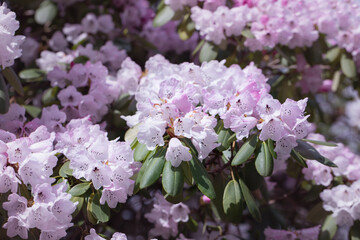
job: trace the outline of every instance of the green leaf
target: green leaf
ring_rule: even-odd
[[[95,195],[91,204],[91,212],[95,218],[99,221],[104,223],[109,221],[110,219],[110,209],[106,203],[104,205],[100,204],[100,202],[101,194],[99,190]]]
[[[328,61],[332,62],[336,62],[334,61],[336,60],[340,57],[341,49],[338,47],[336,47],[331,49],[326,53],[325,57]]]
[[[42,2],[37,10],[36,9],[35,16],[35,20],[38,24],[43,25],[47,23],[51,23],[56,16],[57,14],[57,7],[52,1],[48,0],[47,0],[43,2]]]
[[[76,204],[76,208],[75,210],[72,214],[73,218],[76,217],[81,210],[84,202],[84,198],[82,197],[71,197],[71,201],[74,203],[78,202],[77,206]]]
[[[150,150],[148,150],[145,144],[138,143],[135,148],[134,153],[134,160],[138,162],[140,162],[144,161],[150,152]]]
[[[113,103],[113,107],[118,110],[125,109],[129,104],[132,98],[133,97],[129,94],[127,93],[123,93],[125,94],[120,95],[117,100]]]
[[[353,226],[351,227],[349,235],[349,240],[360,240],[360,223],[359,221],[355,221]]]
[[[4,114],[8,112],[10,104],[9,101],[9,97],[7,88],[3,77],[1,73],[0,74],[0,114]]]
[[[277,155],[275,151],[274,150],[274,144],[272,139],[268,139],[267,142],[268,147],[272,157],[274,158],[272,159],[277,159]]]
[[[125,141],[128,142],[134,142],[135,138],[136,139],[138,132],[138,124],[134,126],[126,131],[124,138]]]
[[[221,129],[218,135],[218,141],[221,145],[217,148],[219,151],[223,151],[229,148],[231,144],[231,141],[233,133],[230,129]]]
[[[200,191],[205,195],[211,199],[215,199],[216,196],[214,188],[212,183],[206,170],[200,160],[196,158],[193,153],[193,157],[190,161],[190,169],[195,182]]]
[[[56,103],[57,99],[56,96],[58,92],[60,89],[57,87],[53,87],[55,88],[49,88],[43,92],[42,101],[45,106],[49,106],[55,103]]]
[[[208,62],[212,60],[216,59],[216,58],[218,54],[217,47],[211,43],[206,41],[205,41],[202,47],[201,48],[199,56],[199,60],[201,63],[206,62]]]
[[[239,183],[235,180],[230,180],[226,186],[224,191],[223,198],[223,206],[225,214],[228,216],[229,220],[233,222],[237,222],[241,220],[242,213],[243,197],[240,187]]]
[[[304,55],[308,63],[312,66],[313,66],[317,64],[321,64],[322,62],[322,55],[321,42],[318,40],[313,43],[311,47],[307,47],[305,51]]]
[[[22,96],[24,95],[24,91],[20,80],[17,75],[11,67],[6,67],[2,72],[4,76],[10,85],[14,88],[16,92]]]
[[[77,57],[72,61],[76,64],[85,64],[88,60],[89,62],[89,57],[85,56],[81,55],[83,56],[79,56]]]
[[[236,154],[231,164],[233,166],[239,165],[247,161],[254,152],[256,148],[258,141],[258,137],[257,135],[253,135],[244,143]]]
[[[195,23],[191,20],[190,16],[190,12],[189,14],[185,15],[182,22],[179,24],[178,29],[178,33],[181,40],[187,40],[191,37],[195,30]]]
[[[249,191],[253,191],[260,188],[264,183],[264,177],[261,176],[256,169],[255,165],[255,161],[251,161],[243,165],[245,166],[241,168],[242,176],[243,181],[247,184],[247,187],[251,190]]]
[[[331,147],[335,147],[338,145],[334,143],[320,141],[307,139],[300,139],[303,141],[308,142],[319,145],[327,146]]]
[[[187,229],[188,228],[191,230],[189,231],[196,232],[198,228],[198,224],[196,220],[194,219],[189,215],[189,218],[188,222],[186,222]]]
[[[165,162],[165,158],[166,148],[162,148],[152,157],[147,159],[146,162],[149,162],[146,164],[146,168],[144,172],[142,178],[141,176],[140,187],[141,189],[145,188],[153,184],[160,176],[162,172]]]
[[[342,76],[340,71],[339,70],[335,72],[333,77],[333,81],[331,89],[334,92],[336,92],[340,84]]]
[[[301,156],[307,159],[311,160],[315,160],[327,166],[333,167],[337,167],[337,165],[331,161],[320,154],[314,147],[307,143],[303,141],[299,140],[297,140],[298,146],[297,146],[293,149],[300,153]]]
[[[87,202],[87,209],[86,207],[87,213],[87,218],[91,223],[95,225],[96,223],[97,225],[97,220],[94,216],[92,212],[93,211],[92,208],[93,204],[92,203],[95,195],[93,192],[88,199]]]
[[[184,176],[184,179],[187,184],[190,185],[190,186],[194,184],[194,180],[191,173],[190,167],[188,162],[184,161],[183,161],[180,166],[181,166]]]
[[[166,5],[157,12],[155,17],[153,21],[153,26],[155,27],[159,27],[164,25],[170,21],[175,15],[175,14],[174,10],[169,7],[171,6]]]
[[[69,168],[70,161],[66,161],[60,169],[59,171],[59,175],[62,177],[72,176],[73,170]]]
[[[242,31],[241,34],[243,36],[247,38],[254,38],[254,36],[250,29],[246,29]]]
[[[91,185],[91,183],[81,183],[79,184],[78,184],[71,188],[69,192],[72,196],[80,196],[87,192],[88,188],[89,189]]]
[[[23,105],[24,109],[25,107],[26,112],[27,112],[34,118],[38,117],[42,110],[41,109],[41,108],[35,106],[29,105]]]
[[[193,52],[192,51],[192,56],[195,56],[200,49],[201,49],[205,42],[205,40],[201,40],[197,45]]]
[[[184,183],[184,175],[181,166],[177,167],[176,168],[172,166],[170,161],[166,161],[162,174],[162,184],[164,189],[169,195],[174,196],[178,195],[181,191],[183,187]]]
[[[354,61],[346,56],[346,54],[342,54],[340,62],[341,68],[341,69],[345,75],[346,76],[350,78],[354,78],[356,75],[356,66]]]
[[[256,221],[261,222],[261,215],[259,210],[252,195],[250,191],[242,179],[239,179],[240,187],[245,200],[245,201],[250,213]]]
[[[265,143],[267,142],[262,142],[262,144],[260,150],[260,151],[257,156],[255,161],[255,165],[256,169],[260,175],[266,177],[266,176],[270,176],[272,174],[274,165],[273,159],[270,152],[267,144]]]
[[[39,69],[24,69],[26,70],[22,70],[19,74],[19,77],[27,82],[42,81],[44,79],[45,73],[45,72]]]
[[[306,168],[308,167],[306,162],[304,158],[296,151],[293,148],[291,151],[291,154],[290,154],[297,163],[301,166]]]
[[[337,226],[336,221],[332,216],[333,215],[328,215],[325,220],[324,224],[322,225],[318,240],[332,240],[335,235],[337,230]]]

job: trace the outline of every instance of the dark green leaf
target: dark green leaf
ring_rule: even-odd
[[[324,222],[325,218],[329,213],[324,210],[323,208],[323,204],[324,203],[320,202],[319,203],[315,205],[315,206],[311,208],[307,215],[307,216],[306,220],[310,222],[311,223],[318,224]],[[316,198],[318,198],[319,195],[318,194]]]
[[[223,206],[225,214],[228,216],[229,220],[233,222],[237,222],[240,221],[242,214],[243,197],[239,184],[236,180],[230,180],[226,186],[224,191],[223,198]]]
[[[44,71],[43,71],[39,69],[24,69],[26,70],[22,70],[19,74],[19,77],[22,79],[26,80],[28,82],[37,81],[41,81],[43,80],[45,75]]]
[[[88,60],[89,62],[89,57],[85,56],[79,56],[77,57],[72,61],[76,64],[85,64]]]
[[[322,62],[322,54],[321,43],[318,39],[318,41],[314,42],[311,47],[307,47],[305,52],[304,55],[308,63],[313,66],[317,64],[321,64]]]
[[[191,230],[189,231],[196,232],[198,228],[198,224],[197,221],[190,216],[189,215],[189,219],[187,223],[186,221],[186,226]]]
[[[23,105],[24,109],[25,107],[26,112],[27,112],[34,118],[38,117],[42,110],[41,109],[41,108],[35,106],[29,105]]]
[[[266,177],[266,176],[270,176],[272,173],[274,165],[273,159],[270,152],[266,142],[262,142],[262,144],[260,150],[260,151],[257,156],[255,161],[255,165],[256,169],[260,175]]]
[[[147,148],[145,144],[138,143],[135,148],[134,153],[134,160],[140,162],[144,161],[150,152]]]
[[[0,114],[4,114],[8,112],[10,104],[9,101],[9,97],[7,88],[3,77],[1,73],[0,74]]]
[[[242,179],[239,179],[240,187],[245,200],[245,201],[250,213],[256,221],[261,222],[261,215],[259,210],[252,195],[250,191]]]
[[[328,215],[325,220],[324,224],[322,225],[319,237],[319,240],[332,240],[335,235],[337,230],[337,226],[336,221],[332,216],[333,215]]]
[[[239,165],[247,161],[254,152],[256,148],[258,141],[258,137],[257,135],[253,135],[244,143],[236,154],[231,164],[233,166]]]
[[[57,7],[52,1],[48,0],[45,0],[47,1],[42,2],[37,10],[36,9],[35,16],[35,21],[39,24],[43,25],[46,23],[51,23],[56,16],[57,12]]]
[[[17,75],[11,67],[6,67],[2,72],[4,76],[10,85],[14,88],[16,92],[22,96],[24,95],[24,91],[20,80]]]
[[[78,184],[71,188],[69,192],[72,196],[80,196],[82,195],[90,188],[91,184],[89,183],[82,183]]]
[[[155,17],[153,21],[153,25],[154,27],[158,27],[162,26],[170,21],[175,15],[174,9],[173,11],[170,7],[166,5],[157,12]]]
[[[146,168],[140,181],[140,188],[142,189],[147,187],[153,184],[160,176],[162,172],[165,162],[165,158],[166,148],[162,148],[152,157],[147,159],[146,162],[149,162],[146,164]]]
[[[101,194],[99,190],[95,195],[91,204],[91,212],[96,219],[100,222],[102,222],[104,223],[109,221],[110,219],[110,209],[106,203],[104,205],[100,204],[100,202]]]
[[[61,168],[60,167],[59,174],[60,176],[65,178],[66,177],[68,176],[66,175],[72,176],[72,174],[73,170],[69,168],[70,161],[66,161]]]
[[[264,177],[261,176],[257,171],[255,165],[255,161],[251,161],[247,163],[246,163],[242,169],[241,167],[242,174],[242,178],[245,183],[250,190],[252,191],[260,188],[261,185],[264,184]]]
[[[360,240],[360,223],[358,219],[357,221],[355,221],[353,226],[351,227],[349,235],[349,240]]]
[[[304,141],[319,145],[327,146],[331,147],[335,147],[338,145],[334,143],[320,141],[307,139],[302,139],[302,141]]]
[[[184,179],[187,184],[191,186],[192,185],[194,184],[194,180],[191,173],[190,167],[188,162],[183,161],[180,166],[181,166],[182,170],[184,174]]]
[[[208,62],[212,60],[216,59],[217,55],[218,55],[218,51],[216,46],[208,42],[205,42],[202,47],[200,51],[199,57],[199,61],[202,63],[203,62]]]
[[[164,191],[163,194],[165,199],[169,202],[175,204],[179,203],[184,201],[182,187],[181,190],[177,195],[173,196],[172,196]]]
[[[192,174],[192,175],[197,186],[202,193],[211,199],[215,199],[216,196],[214,188],[212,183],[206,170],[200,160],[196,158],[193,153],[193,156],[190,162],[190,167]]]
[[[306,168],[308,167],[305,160],[298,152],[293,149],[292,148],[291,154],[290,154],[297,163],[301,166]]]
[[[78,202],[78,203],[75,210],[72,214],[73,217],[76,217],[81,210],[84,202],[84,198],[82,197],[71,197],[71,201],[74,203]]]
[[[301,156],[307,159],[311,160],[315,160],[327,166],[333,167],[337,167],[337,165],[331,161],[320,154],[314,147],[307,143],[303,141],[299,140],[297,140],[298,146],[297,146],[293,149],[300,153]]]
[[[343,54],[340,61],[341,69],[345,75],[346,76],[350,78],[354,78],[356,75],[356,66],[354,61],[346,56],[347,55]]]
[[[170,161],[166,161],[162,174],[162,184],[164,189],[169,195],[174,196],[178,195],[181,191],[183,187],[184,183],[184,175],[181,166],[177,167],[176,168],[172,166]]]

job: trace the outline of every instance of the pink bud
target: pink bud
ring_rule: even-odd
[[[333,81],[328,79],[323,81],[321,86],[319,90],[319,92],[327,92],[331,91]]]
[[[201,202],[204,204],[210,204],[211,203],[211,199],[204,195],[201,197]]]

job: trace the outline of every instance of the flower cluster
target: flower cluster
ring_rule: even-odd
[[[8,212],[8,221],[4,224],[4,228],[7,229],[7,235],[10,237],[14,237],[18,235],[24,239],[28,239],[28,230],[32,228],[37,228],[41,230],[40,239],[59,239],[66,236],[66,229],[72,226],[72,218],[71,214],[75,211],[77,203],[73,203],[70,199],[72,195],[66,193],[67,187],[66,180],[53,186],[49,183],[38,184],[32,191],[34,196],[33,200],[29,201],[25,198],[15,193],[9,194],[8,201],[3,203],[3,208]]]
[[[0,67],[5,68],[14,65],[14,59],[19,58],[22,53],[20,46],[26,37],[22,36],[15,36],[15,32],[19,27],[19,23],[16,19],[16,14],[8,9],[6,4],[4,2],[0,7],[0,43],[1,47],[0,56]]]
[[[1,175],[1,183],[0,192],[5,193],[10,190],[12,193],[16,192],[20,183],[29,184],[34,188],[39,184],[46,183],[52,183],[54,179],[50,178],[57,163],[57,157],[54,156],[53,146],[53,142],[55,138],[55,133],[48,132],[46,126],[40,126],[27,137],[21,137],[16,139],[15,135],[9,132],[2,131],[0,143],[1,147],[0,153],[2,174]]]
[[[331,212],[336,221],[339,226],[349,226],[353,225],[353,221],[360,220],[360,179],[349,186],[345,185],[339,185],[330,189],[327,189],[320,193],[320,196],[323,201],[323,208],[327,211]]]
[[[358,31],[358,26],[357,21],[360,11],[359,12],[360,5],[355,1],[323,1],[319,0],[315,1],[272,1],[261,0],[257,1],[235,1],[235,4],[230,8],[221,3],[216,5],[212,9],[202,8],[195,6],[191,7],[192,18],[196,25],[196,28],[206,40],[219,44],[227,37],[240,36],[249,24],[252,37],[249,35],[244,44],[253,51],[262,49],[266,47],[273,48],[276,44],[286,45],[290,48],[309,46],[318,39],[320,33],[326,34],[326,38],[331,44],[340,46],[350,52],[355,56],[358,54],[360,47],[357,43]],[[181,8],[182,4],[194,5],[197,3],[186,3],[186,1],[181,1],[177,4],[172,3],[178,1],[168,1],[169,5],[176,10]]]
[[[236,65],[227,68],[223,62],[213,61],[198,66],[190,63],[184,63],[180,65],[170,64],[163,56],[158,55],[149,59],[145,65],[146,75],[141,78],[135,97],[137,101],[137,107],[138,111],[134,116],[124,117],[130,126],[138,125],[139,131],[137,137],[139,142],[145,144],[151,151],[157,146],[164,146],[163,136],[166,130],[175,138],[170,138],[167,160],[171,161],[173,166],[178,166],[183,161],[188,161],[192,158],[187,149],[177,138],[185,137],[191,139],[199,154],[199,159],[205,159],[211,151],[218,146],[218,137],[214,130],[217,123],[216,116],[220,116],[224,123],[224,127],[234,131],[239,141],[249,136],[251,130],[256,127],[261,130],[260,140],[272,139],[278,143],[275,150],[281,159],[288,157],[292,148],[296,146],[296,139],[303,138],[307,135],[309,124],[306,120],[308,116],[304,116],[307,99],[296,101],[288,99],[282,104],[268,93],[270,88],[264,75],[254,65],[250,65],[243,69]]]
[[[356,181],[360,179],[360,175],[359,171],[360,165],[360,157],[352,152],[348,148],[341,144],[338,144],[338,146],[334,147],[323,146],[319,145],[315,145],[318,152],[335,163],[339,167],[335,168],[332,168],[321,164],[315,161],[307,161],[308,168],[303,168],[302,171],[306,180],[314,180],[315,184],[318,185],[329,186],[333,180],[335,176],[340,176],[344,177],[350,181]],[[321,141],[325,141],[325,138],[321,134],[316,134],[310,133],[308,139]]]
[[[41,230],[41,239],[59,239],[66,235],[66,229],[72,226],[71,221],[71,215],[77,205],[70,201],[71,195],[66,193],[67,186],[65,181],[59,184],[51,186],[55,179],[50,177],[53,173],[53,169],[57,164],[58,160],[53,149],[53,143],[55,139],[55,132],[49,132],[46,126],[40,125],[40,120],[26,123],[25,113],[25,109],[14,103],[7,114],[0,117],[1,128],[12,128],[19,137],[8,131],[0,130],[0,159],[1,169],[0,178],[1,182],[0,189],[0,193],[6,193],[10,191],[9,200],[3,204],[4,209],[8,212],[8,220],[4,226],[9,237],[14,237],[18,235],[23,238],[27,238],[28,230],[35,227]],[[19,187],[25,188],[28,192],[27,185],[34,196],[31,201],[17,194]]]
[[[178,222],[187,222],[189,218],[190,211],[187,205],[182,203],[174,204],[168,203],[160,193],[155,194],[154,204],[152,209],[150,213],[145,214],[145,216],[149,222],[156,224],[154,228],[150,230],[149,235],[152,236],[161,236],[167,240],[170,236],[175,237],[178,233]]]
[[[319,235],[320,229],[320,225],[314,227],[296,230],[281,230],[269,228],[266,228],[264,232],[266,240],[277,240],[284,239],[293,240],[297,239],[302,240],[317,240]]]
[[[106,34],[109,34],[114,30],[115,26],[111,15],[107,14],[102,15],[98,17],[94,14],[93,13],[89,13],[82,19],[81,24],[66,24],[63,30],[66,36],[66,39],[70,42],[74,43],[75,44],[79,42],[81,40],[87,37],[87,34],[96,34],[99,32]]]
[[[99,122],[108,111],[108,105],[118,98],[121,90],[119,83],[116,79],[108,77],[108,69],[99,62],[92,64],[90,61],[85,64],[74,64],[68,72],[57,67],[55,67],[52,71],[48,73],[48,79],[50,80],[53,87],[57,86],[61,88],[61,89],[57,96],[61,104],[64,108],[62,110],[67,113],[68,120],[85,116],[90,115],[94,122]],[[89,88],[81,93],[78,89]]]
[[[70,162],[69,166],[73,171],[72,175],[78,179],[83,178],[88,181],[92,181],[94,188],[98,189],[102,188],[102,195],[100,201],[101,205],[107,203],[111,208],[115,208],[118,202],[126,202],[127,195],[132,194],[134,181],[130,179],[139,166],[133,160],[133,152],[129,144],[125,142],[118,142],[117,140],[109,141],[106,132],[101,131],[99,125],[94,125],[86,118],[73,120],[68,123],[64,132],[58,133],[56,137],[57,141],[55,148],[57,151],[62,153],[68,158]]]
[[[102,237],[97,234],[96,233],[95,229],[91,228],[93,229],[90,229],[90,235],[85,236],[84,240],[104,240],[106,239]],[[127,240],[127,236],[123,233],[121,233],[117,232],[113,234],[110,240]]]

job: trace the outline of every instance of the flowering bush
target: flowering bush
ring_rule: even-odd
[[[166,239],[358,239],[360,235],[360,120],[358,67],[360,63],[359,27],[360,5],[359,1],[259,0],[141,0],[137,1],[123,0],[45,0],[27,1],[13,0],[1,3],[0,8],[0,185],[1,239],[82,239],[89,240]]]

